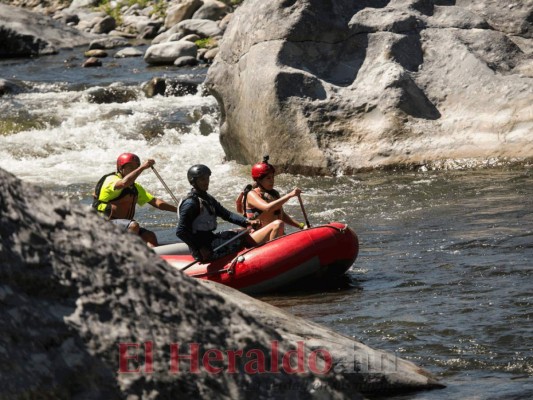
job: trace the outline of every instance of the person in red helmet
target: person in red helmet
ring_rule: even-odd
[[[265,226],[272,223],[276,223],[277,227],[276,237],[281,236],[285,233],[285,223],[300,229],[305,227],[305,223],[299,223],[283,211],[283,206],[290,198],[298,196],[301,192],[300,188],[295,188],[290,192],[282,197],[274,187],[275,168],[268,161],[270,156],[264,156],[262,163],[257,163],[252,166],[251,173],[254,183],[253,185],[247,185],[236,200],[236,210],[248,218],[258,218],[261,222],[261,226]]]
[[[137,155],[130,153],[123,153],[117,159],[116,172],[104,175],[97,184],[93,196],[94,200],[92,206],[100,215],[105,217],[115,224],[130,232],[137,234],[151,247],[157,246],[158,242],[155,233],[140,226],[134,218],[136,205],[142,206],[147,203],[156,208],[166,211],[177,212],[177,207],[155,197],[144,189],[136,180],[144,170],[151,168],[156,162],[152,159],[147,159],[143,164]]]

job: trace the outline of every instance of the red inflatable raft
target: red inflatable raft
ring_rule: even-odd
[[[184,272],[191,277],[215,281],[240,290],[247,293],[262,293],[280,289],[296,282],[314,280],[324,281],[344,274],[356,259],[359,247],[357,235],[347,225],[339,223],[330,223],[285,235],[259,246],[243,250],[237,254],[229,255],[207,264],[199,263],[194,264]],[[179,269],[183,268],[194,260],[188,252],[184,250],[184,244],[162,246],[156,248],[156,252],[171,265]]]

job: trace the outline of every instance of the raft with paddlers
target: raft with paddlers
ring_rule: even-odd
[[[325,281],[336,278],[344,274],[354,262],[358,254],[359,245],[357,235],[345,224],[336,222],[314,227],[281,236],[262,245],[244,250],[207,263],[197,263],[189,253],[186,244],[180,243],[161,246],[154,249],[168,263],[192,277],[215,281],[248,293],[263,293],[291,287],[297,288],[300,282]]]

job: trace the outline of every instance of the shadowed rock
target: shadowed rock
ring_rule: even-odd
[[[145,83],[142,87],[143,91],[147,97],[152,97],[156,95],[169,96],[178,96],[193,95],[197,93],[199,85],[202,83],[202,80],[186,80],[174,78],[153,77],[150,81]]]
[[[81,32],[41,14],[0,3],[0,58],[37,56],[57,53],[60,48],[70,48],[87,44],[96,36]]]
[[[533,67],[531,59],[531,2],[497,1],[396,0],[355,2],[350,0],[327,2],[316,0],[272,2],[249,0],[236,10],[220,44],[218,55],[208,72],[206,86],[217,99],[221,109],[221,142],[228,159],[251,165],[264,154],[271,154],[277,167],[294,172],[314,174],[350,173],[362,169],[398,165],[436,164],[445,159],[470,158],[482,162],[488,158],[528,159],[533,156],[533,143],[529,138],[533,123]]]
[[[79,204],[56,198],[0,170],[0,228],[1,232],[0,317],[2,321],[0,377],[0,398],[85,398],[89,399],[140,398],[176,398],[261,399],[284,398],[306,399],[360,398],[356,393],[360,388],[373,394],[383,390],[393,392],[440,387],[428,374],[411,363],[372,349],[317,325],[303,322],[264,304],[224,287],[207,287],[173,269],[147,248],[140,238],[123,233]],[[281,356],[277,361],[271,356],[274,343],[282,356],[303,349],[307,360],[315,354],[315,370],[308,362],[302,373],[292,374]],[[191,355],[196,343],[200,356],[198,373],[188,373],[191,366],[187,360],[175,358],[175,371],[170,370],[172,347],[179,356]],[[371,373],[360,366],[346,365],[343,351],[370,360]],[[227,355],[229,350],[243,350],[231,364]],[[121,342],[131,353],[124,353],[120,364],[119,351]],[[218,360],[217,352],[207,353],[209,349],[221,350],[223,358]],[[261,362],[258,354],[266,354],[265,363]],[[212,368],[222,368],[222,373],[214,373]],[[139,368],[138,372],[120,373],[116,371],[131,371]],[[207,363],[201,359],[206,353],[209,359]],[[331,355],[333,363],[328,363],[327,353]],[[257,369],[266,364],[265,373]],[[126,343],[140,345],[135,349]],[[333,368],[316,370],[328,365]]]
[[[89,103],[101,104],[122,103],[133,101],[137,100],[137,94],[135,90],[131,88],[118,85],[112,85],[108,87],[97,87],[88,89],[85,94],[86,98]]]

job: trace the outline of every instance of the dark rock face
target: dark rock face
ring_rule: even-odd
[[[178,96],[193,95],[198,92],[198,88],[202,81],[200,80],[195,81],[191,80],[186,81],[182,79],[154,77],[148,82],[143,85],[143,91],[147,97],[152,97],[156,95],[169,96]]]
[[[0,3],[0,15],[3,17],[0,20],[0,58],[18,57],[37,56],[57,53],[58,49],[79,46],[89,43],[94,36],[83,33],[75,29],[63,25],[49,17],[19,8]]]
[[[131,88],[119,86],[109,86],[111,87],[99,88],[93,88],[87,91],[86,95],[89,102],[99,104],[124,103],[136,100],[137,96],[135,91]]]
[[[355,2],[350,0],[330,2],[315,0],[268,2],[249,0],[236,11],[227,29],[214,63],[209,70],[206,86],[217,99],[222,110],[221,141],[228,158],[250,165],[269,153],[276,165],[293,172],[318,174],[349,173],[362,169],[396,165],[438,164],[448,159],[472,158],[482,161],[492,157],[526,159],[533,156],[533,146],[527,134],[533,128],[532,111],[533,64],[531,60],[531,2],[497,1],[392,0]]]
[[[89,399],[140,398],[243,398],[266,399],[291,397],[297,399],[326,398],[358,398],[357,389],[370,386],[372,392],[388,387],[395,391],[440,387],[428,374],[411,363],[400,360],[392,373],[365,374],[330,370],[325,375],[310,369],[298,374],[285,373],[281,360],[266,359],[269,368],[278,367],[282,372],[249,373],[255,353],[269,354],[272,344],[277,342],[281,355],[297,348],[300,338],[309,341],[315,328],[305,328],[305,324],[294,321],[298,328],[288,325],[279,330],[280,318],[254,300],[243,295],[233,302],[229,288],[210,289],[174,270],[147,248],[140,239],[118,231],[112,224],[105,223],[85,207],[52,197],[39,189],[23,183],[0,169],[0,294],[2,329],[0,340],[0,398],[85,398]],[[174,373],[170,369],[172,343],[179,356],[191,354],[195,342],[201,355],[210,348],[224,351],[242,349],[244,356],[237,357],[232,367],[211,357],[211,363],[201,364],[198,373],[189,373],[190,362],[179,358]],[[331,351],[334,357],[345,345],[379,355],[376,359],[381,362],[383,354],[332,332],[329,340],[337,346]],[[319,328],[319,340],[327,339],[327,329]],[[208,372],[208,366],[222,367],[223,373]],[[131,371],[138,368],[139,372],[121,373],[116,371]],[[324,357],[315,359],[323,364]],[[132,349],[128,343],[140,346]],[[131,352],[119,353],[121,348]],[[248,306],[256,316],[247,311]]]

